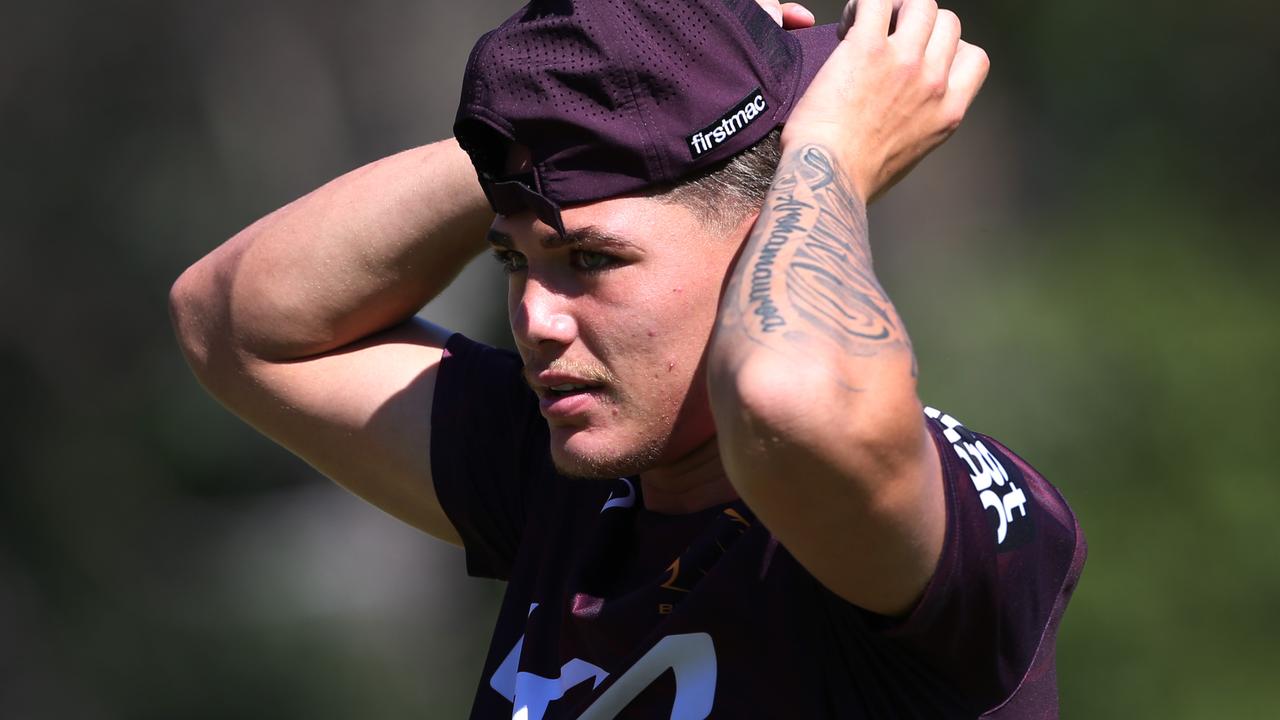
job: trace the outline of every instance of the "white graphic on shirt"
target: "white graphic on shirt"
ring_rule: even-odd
[[[628,495],[621,497],[614,497],[612,491],[601,509],[601,513],[611,508],[616,507],[626,508],[634,505],[636,496],[635,489],[630,480],[626,478],[619,478],[627,485]]]
[[[655,680],[669,670],[673,671],[676,687],[670,718],[674,720],[702,720],[709,715],[714,701],[717,667],[714,645],[707,632],[666,636],[659,641],[625,672],[579,716],[579,720],[601,720],[614,717]],[[490,686],[513,704],[512,720],[542,720],[550,703],[562,698],[568,690],[588,680],[593,680],[593,689],[599,686],[610,673],[586,661],[575,658],[562,665],[559,677],[549,678],[517,670],[525,636],[521,636],[490,679]],[[539,605],[533,602],[528,610],[530,616]]]
[[[573,659],[563,665],[559,677],[549,678],[526,672],[518,672],[519,659],[523,648],[524,636],[522,636],[509,653],[491,678],[490,686],[513,704],[512,720],[541,720],[549,704],[562,697],[568,690],[585,681],[593,679],[593,689],[609,676],[607,672],[597,666],[579,659]],[[529,616],[539,605],[534,602],[529,609]]]
[[[984,507],[995,510],[998,519],[997,534],[997,544],[1003,544],[1008,534],[1009,526],[1018,518],[1027,516],[1027,498],[1023,490],[1011,480],[1005,467],[980,440],[965,441],[956,428],[963,427],[959,421],[931,407],[927,407],[923,410],[928,417],[938,420],[944,427],[944,436],[952,445],[954,451],[970,468],[970,478]]]
[[[708,633],[693,633],[665,636],[622,675],[580,716],[578,720],[604,720],[615,717],[634,699],[656,679],[670,669],[675,674],[676,691],[670,716],[671,720],[702,720],[710,714],[714,701],[717,668],[714,645]]]

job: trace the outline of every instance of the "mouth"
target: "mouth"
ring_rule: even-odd
[[[592,423],[604,407],[614,404],[613,396],[616,380],[603,364],[596,362],[571,361],[558,358],[540,368],[526,365],[523,375],[528,385],[538,395],[541,414],[553,426],[584,426]]]
[[[606,385],[591,379],[554,372],[544,372],[532,378],[531,384],[540,399],[539,406],[544,417],[554,425],[579,425],[588,422],[593,410],[597,409],[604,401]]]
[[[556,399],[584,393],[591,393],[603,390],[614,380],[609,373],[601,367],[579,363],[553,363],[551,367],[539,371],[526,367],[524,373],[527,384],[543,399]]]
[[[582,383],[563,383],[552,386],[544,386],[544,396],[551,398],[558,398],[569,397],[577,394],[594,392],[602,387],[597,385]]]

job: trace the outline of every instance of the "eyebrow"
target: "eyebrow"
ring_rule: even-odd
[[[555,249],[565,247],[609,247],[623,249],[639,250],[635,244],[621,237],[592,225],[567,231],[564,237],[552,232],[539,237],[541,245],[544,249]],[[490,228],[486,235],[487,243],[506,249],[514,248],[514,240],[509,234]]]

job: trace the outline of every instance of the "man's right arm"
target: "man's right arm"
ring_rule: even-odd
[[[380,160],[341,177],[254,223],[184,272],[171,289],[170,308],[179,343],[198,380],[228,409],[344,487],[407,523],[457,545],[461,541],[436,499],[430,471],[430,419],[436,373],[449,332],[413,317],[484,247],[483,234],[492,217],[469,160],[453,140],[447,140]]]

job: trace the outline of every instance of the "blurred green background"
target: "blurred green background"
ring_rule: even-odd
[[[448,134],[467,50],[478,35],[514,10],[515,3],[125,0],[44,0],[0,7],[0,707],[0,718],[453,718],[467,713],[501,586],[464,578],[460,554],[359,503],[220,409],[188,374],[169,332],[165,293],[182,269],[253,219],[360,163]],[[1007,442],[1055,481],[1076,509],[1090,541],[1091,558],[1059,636],[1064,718],[1256,718],[1280,716],[1280,535],[1274,527],[1280,499],[1269,416],[1280,404],[1276,221],[1280,55],[1278,14],[1261,4],[1231,0],[1215,4],[955,2],[969,38],[990,50],[993,74],[961,131],[871,211],[880,273],[913,330],[926,401]],[[492,342],[504,342],[503,278],[486,260],[426,311],[433,319]],[[821,22],[837,17],[836,4],[813,3]]]

